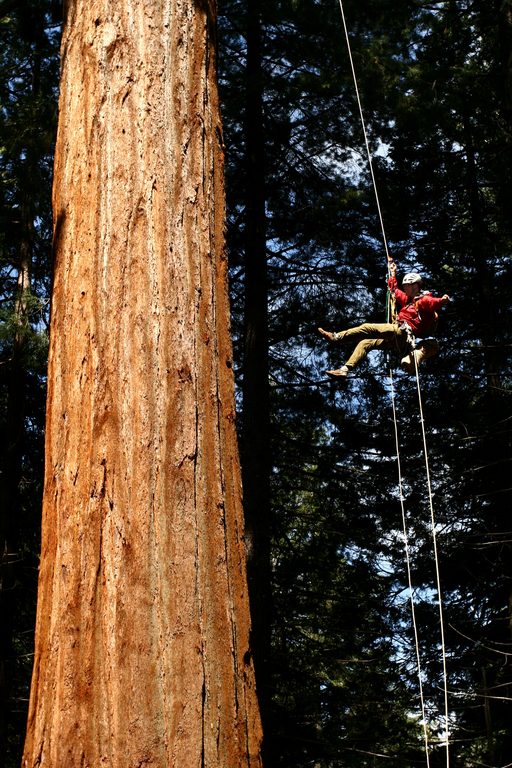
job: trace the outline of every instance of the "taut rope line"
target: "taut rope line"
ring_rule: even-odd
[[[402,518],[404,546],[406,562],[406,568],[408,584],[412,623],[415,645],[417,671],[419,686],[419,693],[425,753],[426,758],[427,768],[430,768],[430,764],[428,746],[428,737],[427,722],[421,670],[421,663],[419,641],[413,592],[410,554],[403,489],[403,479],[401,465],[399,439],[398,427],[392,369],[390,369],[391,391],[391,395],[397,462],[400,503]]]
[[[449,767],[449,719],[448,684],[444,624],[440,570],[438,553],[435,515],[434,510],[429,461],[424,417],[418,365],[416,357],[413,350],[412,356],[414,360],[416,381],[423,447],[425,461],[426,481],[427,485],[430,514],[434,557],[436,578],[436,587],[438,595],[438,606],[442,655],[443,682],[444,684],[444,702],[446,762]]]
[[[359,90],[352,54],[347,26],[342,1],[343,0],[339,0],[339,3],[349,58],[357,101],[365,144],[372,183],[376,201],[382,236],[385,253],[389,263],[391,259],[389,252],[382,213],[374,171],[371,153],[368,138]]]

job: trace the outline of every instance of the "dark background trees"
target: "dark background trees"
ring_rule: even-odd
[[[316,342],[315,325],[340,328],[368,317],[383,320],[385,261],[337,4],[283,3],[262,9],[263,130],[265,145],[266,255],[268,295],[269,391],[272,430],[270,523],[272,540],[274,703],[281,717],[275,717],[276,764],[377,760],[365,752],[396,754],[387,739],[389,721],[365,731],[366,742],[360,752],[342,727],[349,719],[343,706],[330,708],[333,692],[365,690],[364,659],[356,676],[343,675],[328,652],[324,631],[339,651],[343,644],[321,608],[334,582],[341,636],[351,636],[360,621],[373,637],[392,637],[383,666],[388,677],[382,698],[396,724],[417,705],[392,695],[394,673],[413,695],[407,601],[398,598],[405,582],[399,525],[392,427],[384,364],[373,362],[341,392],[321,376],[327,354],[331,363],[340,363],[339,353]],[[510,461],[510,337],[505,318],[510,306],[510,229],[506,193],[510,178],[510,129],[507,102],[510,10],[497,4],[447,2],[429,6],[379,3],[345,4],[388,240],[401,269],[421,269],[432,289],[455,297],[440,323],[442,354],[421,372],[444,588],[453,729],[453,759],[499,765],[510,759],[505,722],[509,715],[502,654],[511,648],[506,514],[510,504],[506,468]],[[398,374],[397,393],[400,438],[405,460],[407,504],[424,659],[429,710],[434,728],[442,710],[439,638],[433,594],[434,574],[424,465],[415,392],[410,380]],[[250,181],[243,174],[245,135],[228,73],[243,66],[245,46],[243,19],[226,8],[224,110],[228,152],[234,309],[237,322],[244,265],[241,244],[245,225],[239,190]],[[364,608],[385,571],[390,570],[368,621]],[[353,610],[351,573],[356,566],[362,591]],[[360,696],[365,721],[378,704]],[[488,649],[481,659],[474,649],[486,643]]]
[[[0,432],[0,761],[12,764],[21,747],[26,720],[26,705],[31,667],[41,500],[47,335],[46,331],[49,303],[51,230],[51,175],[58,80],[58,26],[51,14],[51,4],[43,2],[0,4]]]
[[[403,766],[422,764],[417,695],[397,488],[395,449],[387,370],[389,364],[377,355],[343,388],[325,380],[324,368],[341,362],[340,351],[316,337],[316,326],[335,328],[384,315],[386,264],[338,6],[335,0],[257,3],[228,0],[220,4],[220,78],[226,150],[232,303],[248,533],[251,539],[254,645],[266,725],[267,765],[381,765],[393,757]],[[453,765],[503,765],[512,761],[510,734],[511,574],[510,570],[511,352],[511,89],[512,31],[510,2],[455,0],[432,4],[346,1],[345,8],[388,242],[401,271],[417,269],[426,275],[428,288],[454,297],[439,323],[440,355],[422,368],[421,383],[437,524],[447,639]],[[414,381],[397,370],[395,384],[407,514],[430,725],[436,730],[442,708],[441,674],[429,514]],[[51,137],[28,157],[47,180],[52,128],[51,98],[36,119],[31,81],[14,82],[9,72],[34,56],[41,43],[26,40],[19,11],[10,8],[0,30],[9,47],[2,46],[2,206],[16,187],[10,181],[9,136]],[[7,372],[14,344],[15,288],[23,239],[9,224],[2,239],[2,420],[9,419]],[[11,515],[19,542],[11,551],[37,550],[38,475],[36,469],[8,480],[25,495]],[[26,442],[25,466],[40,466],[42,419],[40,363],[29,357],[24,365],[29,394],[24,398]],[[48,298],[48,190],[43,180],[30,190],[32,228],[42,236],[36,297]],[[32,303],[32,325],[39,350],[40,305]],[[28,591],[15,604],[30,616],[31,596]],[[7,653],[19,665],[25,647]]]

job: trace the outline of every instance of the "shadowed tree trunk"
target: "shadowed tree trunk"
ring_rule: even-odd
[[[264,734],[264,760],[266,765],[272,765],[271,747],[272,737],[270,658],[272,607],[270,549],[270,416],[268,338],[268,302],[265,196],[265,148],[263,116],[262,27],[260,0],[248,0],[247,6],[246,133],[246,210],[244,340],[242,439],[242,458],[245,518],[249,557],[248,565],[251,611],[253,626],[252,641]]]
[[[32,278],[35,210],[33,196],[34,178],[38,179],[37,156],[29,127],[22,141],[23,162],[18,165],[17,187],[13,197],[19,202],[11,210],[10,226],[17,236],[16,288],[13,299],[12,332],[7,359],[2,360],[0,375],[5,377],[5,435],[0,436],[0,764],[8,751],[9,737],[9,724],[17,707],[12,697],[11,687],[15,678],[16,652],[14,639],[16,607],[22,599],[20,593],[21,578],[20,567],[22,562],[21,549],[20,524],[25,514],[21,489],[25,479],[24,456],[27,450],[27,420],[28,346],[27,342],[31,328],[29,315]],[[30,79],[30,96],[35,101],[41,96],[41,56],[36,46],[29,57]],[[40,42],[44,36],[44,14],[36,12],[29,15],[30,39]],[[0,5],[0,18],[3,11]]]
[[[28,326],[28,296],[30,292],[32,247],[32,223],[30,205],[24,204],[21,211],[21,233],[16,293],[14,303],[12,347],[10,359],[6,360],[6,418],[5,433],[2,437],[0,452],[0,765],[7,749],[8,735],[8,725],[13,707],[11,692],[15,653],[13,641],[13,620],[16,602],[19,598],[19,565],[20,561],[18,528],[22,513],[20,486],[23,480],[23,459],[25,432],[26,363],[24,359]]]
[[[249,623],[239,466],[236,442],[224,248],[223,150],[214,67],[214,7],[194,1],[153,3],[130,0],[78,0],[67,3],[62,49],[63,64],[54,187],[55,263],[48,393],[43,528],[34,673],[23,765],[57,768],[80,766],[206,768],[259,766],[260,727],[249,642]]]

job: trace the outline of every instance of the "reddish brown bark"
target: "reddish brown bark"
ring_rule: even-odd
[[[171,766],[178,768],[259,766],[260,727],[249,647],[249,624],[239,466],[236,443],[224,247],[223,153],[215,77],[211,11],[190,0],[157,3],[140,0],[78,0],[68,3],[62,50],[63,65],[54,191],[56,269],[53,298],[47,419],[46,470],[35,664],[23,766],[27,768]]]

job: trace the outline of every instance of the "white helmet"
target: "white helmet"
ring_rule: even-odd
[[[422,278],[420,274],[416,273],[408,273],[406,274],[405,274],[402,281],[402,285],[409,285],[422,282]]]

